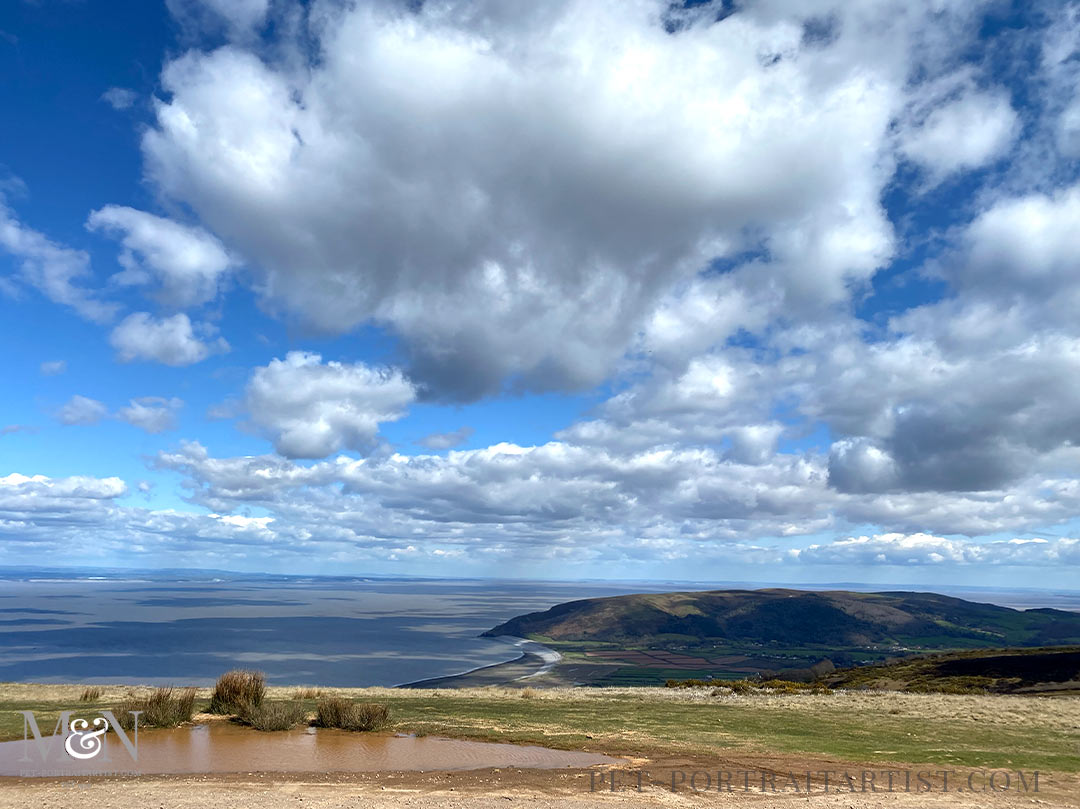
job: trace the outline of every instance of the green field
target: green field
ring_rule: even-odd
[[[688,755],[707,758],[725,752],[808,754],[876,764],[906,762],[1080,773],[1080,699],[974,695],[943,695],[845,692],[823,695],[714,696],[712,689],[629,689],[565,688],[546,691],[487,689],[420,691],[389,689],[325,689],[325,693],[385,703],[391,707],[395,731],[653,757]],[[34,709],[43,732],[50,732],[60,709],[78,707],[78,687],[66,686],[0,685],[0,738],[23,738],[22,718],[16,711]],[[112,688],[98,702],[87,706],[87,713],[116,704],[124,689]],[[271,688],[270,699],[291,699],[293,689]],[[304,704],[313,712],[316,701],[307,699]]]

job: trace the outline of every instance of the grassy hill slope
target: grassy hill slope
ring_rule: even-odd
[[[1039,693],[1080,694],[1080,646],[1047,648],[970,651],[923,655],[872,665],[839,670],[824,678],[824,682],[832,687],[885,689],[917,693]]]
[[[1080,644],[1080,614],[1052,609],[1018,610],[930,593],[906,592],[859,593],[844,591],[803,591],[784,589],[768,589],[644,594],[580,600],[557,605],[546,611],[519,616],[484,633],[489,636],[541,637],[557,641],[587,641],[629,643],[659,647],[677,645],[684,648],[721,642],[743,644],[817,646],[824,648],[897,647],[917,649],[970,648]]]

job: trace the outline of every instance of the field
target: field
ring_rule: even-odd
[[[913,694],[882,692],[836,692],[832,694],[713,696],[713,689],[615,688],[561,688],[525,692],[508,689],[412,690],[372,688],[366,689],[321,689],[321,693],[386,703],[391,707],[395,731],[494,741],[537,744],[564,749],[584,749],[620,755],[655,757],[680,755],[704,758],[724,752],[806,754],[874,764],[903,762],[955,766],[1034,769],[1080,774],[1080,697],[1045,698],[1012,696]],[[42,728],[63,709],[79,708],[80,686],[9,684],[0,686],[0,739],[23,738],[22,718],[14,711],[34,709]],[[108,688],[88,709],[113,706],[129,688]],[[269,699],[292,699],[296,688],[270,688]],[[205,707],[210,693],[202,691],[197,704]],[[315,699],[304,700],[313,712]]]
[[[866,691],[837,691],[830,694],[717,695],[715,688],[586,688],[516,689],[490,687],[454,689],[269,689],[269,700],[303,699],[313,712],[316,696],[336,695],[388,704],[393,714],[393,732],[523,744],[598,752],[625,758],[625,767],[599,771],[506,769],[387,773],[262,773],[16,782],[0,788],[0,807],[166,806],[172,809],[227,805],[243,809],[337,809],[346,806],[404,809],[422,805],[448,809],[543,809],[723,805],[734,807],[799,805],[849,809],[924,809],[928,806],[950,809],[1080,806],[1080,697],[912,694]],[[940,774],[932,776],[936,788],[929,793],[819,792],[820,780],[810,795],[795,792],[671,793],[664,782],[676,772],[752,771],[782,778],[791,773],[861,770],[951,772],[954,783],[966,783],[965,773],[1040,771],[1039,795],[1013,790],[978,797],[944,789]],[[80,686],[0,684],[0,738],[22,738],[19,710],[35,709],[43,730],[61,709],[79,707]],[[116,704],[129,688],[105,688],[86,713]],[[633,771],[651,773],[645,792],[633,791]],[[626,789],[613,796],[607,792],[604,779],[617,777]],[[210,692],[202,690],[197,706],[206,707]]]
[[[796,680],[809,680],[836,667],[885,661],[900,650],[886,649],[839,649],[820,646],[802,646],[725,643],[706,644],[683,637],[659,637],[650,646],[584,641],[561,641],[536,635],[530,638],[560,653],[564,658],[552,674],[540,681],[545,685],[660,686],[670,679],[736,680],[756,675]]]

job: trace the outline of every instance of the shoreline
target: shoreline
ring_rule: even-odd
[[[435,688],[464,688],[489,686],[526,687],[527,683],[519,686],[515,684],[550,672],[562,659],[562,655],[555,651],[534,641],[515,638],[515,643],[522,651],[518,657],[511,660],[479,667],[456,674],[424,679],[405,683],[394,687],[402,689]]]

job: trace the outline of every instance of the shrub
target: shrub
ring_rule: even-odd
[[[536,697],[537,693],[536,689],[531,687],[527,687],[522,690],[520,694],[523,699],[532,699]]]
[[[95,686],[85,687],[80,696],[80,702],[96,702],[102,697],[103,689]]]
[[[390,723],[390,711],[386,705],[374,703],[355,703],[345,698],[332,698],[318,702],[317,708],[316,725],[320,727],[341,729],[355,731],[372,731],[384,728]]]
[[[177,689],[166,687],[157,689],[149,696],[142,699],[130,693],[113,712],[121,727],[128,731],[135,727],[134,711],[141,711],[138,722],[142,727],[175,727],[190,721],[194,713],[194,704],[196,693],[194,688]]]
[[[306,721],[306,713],[303,707],[299,702],[291,701],[283,702],[263,702],[256,706],[248,706],[240,711],[237,718],[240,722],[260,731],[277,731],[288,730]]]
[[[293,695],[293,699],[299,700],[320,699],[324,694],[323,689],[312,687],[303,687],[297,689]]]
[[[263,701],[266,692],[265,677],[261,672],[246,670],[232,670],[219,677],[212,695],[208,711],[215,714],[239,714],[244,711],[259,707]]]

